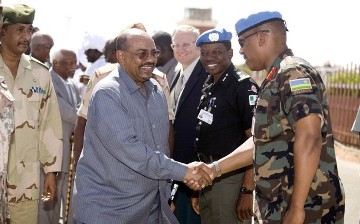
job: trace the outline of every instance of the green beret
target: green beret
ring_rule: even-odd
[[[4,6],[3,9],[3,25],[15,24],[17,23],[28,24],[32,24],[34,19],[35,13],[35,9],[23,4],[14,4],[10,6]]]

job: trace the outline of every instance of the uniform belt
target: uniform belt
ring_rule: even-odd
[[[200,161],[206,163],[210,163],[218,160],[222,158],[224,156],[218,155],[212,155],[200,153],[197,154]]]

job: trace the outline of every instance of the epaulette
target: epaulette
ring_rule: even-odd
[[[152,73],[153,74],[162,78],[164,78],[164,76],[165,74],[159,70],[158,69],[154,69]]]
[[[312,68],[311,64],[305,60],[301,58],[292,56],[286,56],[280,63],[280,67],[278,73],[285,73],[289,70],[295,69],[298,65],[304,65],[307,67]]]
[[[117,63],[110,63],[108,64],[107,64],[96,69],[95,71],[95,75],[100,76],[104,74],[108,74],[114,70],[117,66]]]
[[[30,57],[30,61],[36,62],[38,64],[42,66],[48,70],[49,70],[49,67],[43,63],[41,62],[37,59],[31,56],[28,57]]]
[[[235,78],[236,78],[238,82],[240,82],[246,79],[250,78],[250,76],[246,73],[242,71],[237,71],[235,74]]]

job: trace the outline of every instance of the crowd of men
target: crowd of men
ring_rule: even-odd
[[[53,49],[54,41],[50,34],[34,29],[33,25],[36,9],[24,4],[2,6],[3,21],[0,39],[0,137],[0,224],[7,223],[53,224],[62,219],[64,223],[151,223],[212,224],[227,223],[344,223],[345,193],[338,173],[325,86],[316,70],[306,61],[295,56],[286,43],[287,25],[279,12],[257,12],[234,23],[241,52],[233,52],[231,44],[233,33],[223,28],[214,28],[201,33],[196,27],[189,25],[176,26],[171,34],[161,31],[151,36],[141,23],[131,24],[112,39],[106,41],[102,36],[89,34],[85,37],[81,52],[61,47]],[[231,62],[235,53],[242,54],[251,71],[267,71],[267,76],[260,85]],[[86,54],[85,61],[80,54]]]

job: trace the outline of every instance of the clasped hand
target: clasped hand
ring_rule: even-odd
[[[216,172],[212,164],[206,164],[202,162],[193,162],[188,164],[188,169],[183,181],[190,189],[195,190],[199,190],[204,188],[207,186],[211,185],[216,176]]]

